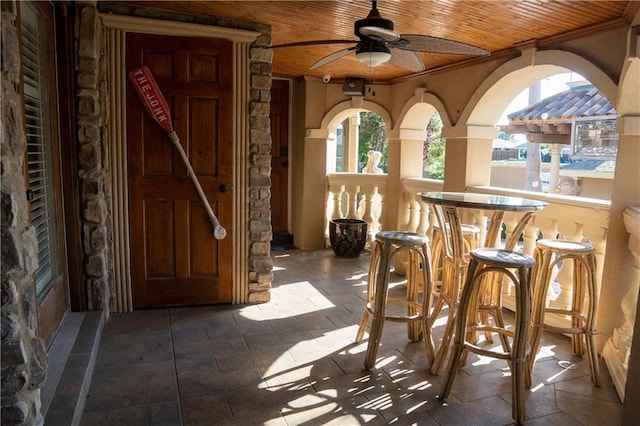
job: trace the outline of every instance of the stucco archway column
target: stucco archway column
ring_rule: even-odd
[[[359,136],[360,114],[356,111],[354,115],[350,116],[347,121],[348,124],[346,129],[343,129],[344,152],[343,155],[343,171],[350,172],[359,172],[358,168],[359,164],[358,148]]]
[[[629,349],[632,357],[639,350],[638,309],[628,304],[640,304],[637,294],[638,276],[628,241],[640,235],[640,231],[626,228],[623,219],[628,208],[640,206],[640,116],[623,116],[618,118],[617,129],[619,135],[618,150],[611,203],[607,246],[603,269],[603,277],[598,310],[597,327],[599,334],[598,347],[603,349],[603,356],[611,373],[619,393],[626,398],[624,387],[628,390],[634,388],[628,383],[640,384],[640,370],[628,357]],[[640,398],[640,393],[636,392],[635,399]],[[626,219],[627,224],[634,222]]]
[[[294,245],[301,249],[318,249],[323,247],[324,233],[324,223],[326,207],[327,169],[327,140],[331,137],[329,129],[307,129],[303,147],[303,161],[302,174],[299,182],[294,182],[294,190],[297,195],[294,210]]]
[[[490,185],[492,145],[493,139],[497,137],[498,129],[492,125],[469,125],[443,128],[443,135],[446,139],[445,158],[445,173],[443,189],[447,191],[453,191],[464,192],[467,186]]]
[[[426,137],[426,130],[404,129],[387,134],[388,150],[388,171],[386,205],[390,207],[396,206],[388,209],[389,214],[386,218],[386,223],[382,223],[383,229],[400,229],[400,227],[408,218],[399,217],[402,213],[406,213],[402,206],[401,199],[404,195],[402,191],[402,179],[408,177],[422,177],[423,163],[422,164],[423,148],[423,143]]]

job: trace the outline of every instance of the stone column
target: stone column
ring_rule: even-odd
[[[1,271],[1,313],[2,323],[1,346],[1,389],[2,393],[1,416],[3,425],[43,425],[40,394],[46,376],[47,360],[44,342],[35,335],[37,325],[36,310],[36,291],[32,276],[38,265],[36,230],[29,224],[29,206],[26,196],[25,174],[23,169],[26,147],[21,97],[18,89],[20,85],[20,53],[16,21],[16,2],[3,0],[1,9],[2,81],[0,96],[2,100],[0,151],[1,167],[1,246],[2,250]]]
[[[80,147],[79,160],[80,195],[81,203],[85,282],[87,293],[88,309],[102,311],[107,318],[110,311],[113,262],[111,204],[110,199],[112,192],[108,159],[107,128],[107,78],[102,55],[102,28],[96,7],[96,1],[77,1],[77,37],[78,41],[77,64],[77,130]]]
[[[270,301],[270,292],[273,279],[273,260],[270,253],[270,242],[273,236],[271,224],[271,157],[272,143],[270,128],[270,90],[272,81],[271,74],[271,51],[264,49],[251,49],[251,79],[249,121],[250,125],[249,156],[249,228],[249,269],[248,298],[247,303],[261,303]],[[263,43],[264,39],[259,39],[257,44]]]

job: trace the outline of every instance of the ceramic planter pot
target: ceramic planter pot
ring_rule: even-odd
[[[347,257],[354,258],[359,256],[364,248],[367,238],[367,222],[359,219],[335,219],[330,221],[329,231],[330,233],[330,243],[335,255],[339,257]]]

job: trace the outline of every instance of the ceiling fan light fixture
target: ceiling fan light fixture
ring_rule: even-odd
[[[371,67],[376,67],[390,60],[391,56],[389,49],[386,48],[382,49],[378,49],[367,51],[360,51],[356,53],[356,58],[361,62]]]

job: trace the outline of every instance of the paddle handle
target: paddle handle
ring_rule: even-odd
[[[129,71],[129,77],[147,112],[167,133],[170,140],[178,150],[190,177],[201,199],[206,210],[212,225],[214,233],[214,237],[219,240],[225,238],[227,234],[226,229],[221,225],[213,211],[194,170],[187,156],[173,127],[169,107],[152,74],[148,67],[144,65]]]

